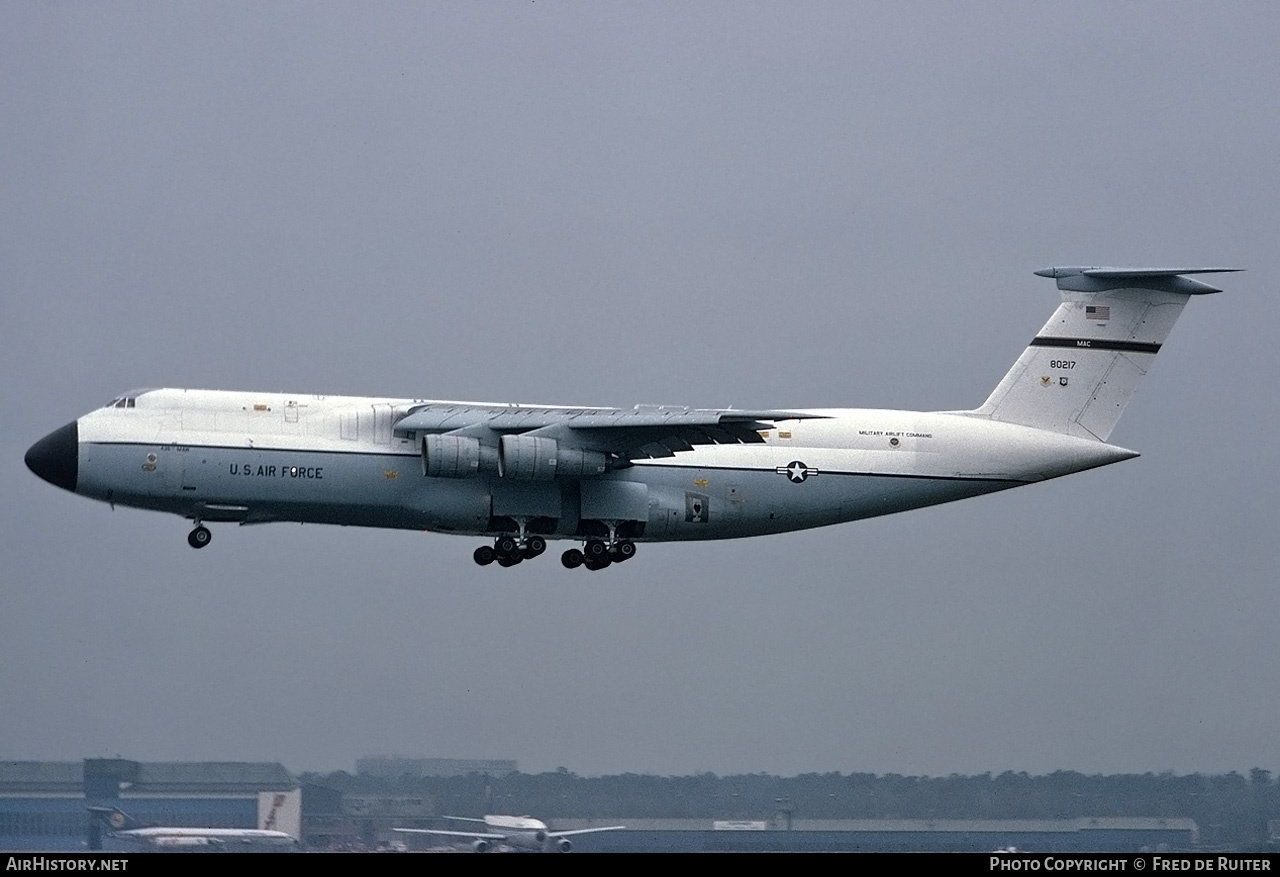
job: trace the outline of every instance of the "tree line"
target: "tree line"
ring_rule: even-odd
[[[768,774],[664,776],[633,774],[585,777],[562,768],[549,773],[386,778],[345,773],[305,774],[300,779],[348,794],[428,795],[437,813],[459,815],[490,813],[531,814],[546,820],[645,818],[784,820],[829,819],[1065,819],[1085,817],[1194,818],[1205,846],[1264,846],[1269,840],[1268,821],[1280,819],[1280,783],[1266,770],[1255,768],[1246,776],[1235,772],[1219,775],[1161,773],[1090,775],[1069,771],[1034,776],[1023,772],[939,777],[860,773],[809,773],[787,778]]]

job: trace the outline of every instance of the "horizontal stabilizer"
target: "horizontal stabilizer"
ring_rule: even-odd
[[[100,806],[88,806],[87,809],[93,818],[103,821],[109,829],[114,831],[133,830],[146,827],[146,825],[116,807]]]
[[[1049,277],[1063,277],[1075,274],[1083,274],[1087,276],[1120,278],[1149,277],[1212,273],[1228,273],[1237,272],[1244,269],[1219,267],[1199,268],[1118,268],[1096,267],[1050,267],[1033,272],[1038,276]]]
[[[1103,292],[1128,288],[1165,291],[1190,295],[1220,292],[1219,288],[1182,276],[1192,274],[1233,273],[1243,269],[1220,267],[1177,268],[1156,267],[1130,268],[1076,266],[1046,268],[1033,272],[1039,276],[1057,279],[1058,289],[1065,291],[1088,292]]]

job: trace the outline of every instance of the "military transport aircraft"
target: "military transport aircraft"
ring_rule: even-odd
[[[495,843],[515,850],[526,851],[569,853],[574,844],[567,838],[578,835],[625,830],[625,826],[594,827],[574,830],[551,831],[543,821],[526,816],[491,815],[480,819],[465,817],[445,816],[444,819],[484,824],[487,830],[471,832],[407,828],[395,828],[396,832],[471,839],[474,852],[482,853],[493,849]]]
[[[237,848],[260,849],[264,847],[283,848],[295,846],[298,840],[284,831],[261,829],[173,827],[151,826],[142,823],[115,807],[91,806],[87,808],[92,815],[106,824],[112,837],[125,840],[149,848],[187,851],[226,848],[230,845]]]
[[[1056,280],[1063,301],[982,406],[974,410],[937,412],[855,409],[744,410],[649,406],[621,409],[167,389],[128,392],[35,442],[24,458],[34,473],[57,486],[108,503],[173,513],[195,521],[187,541],[195,549],[210,543],[209,522],[261,523],[283,521],[426,530],[491,538],[473,552],[476,563],[511,566],[544,553],[548,539],[580,540],[561,555],[564,566],[597,570],[633,557],[640,542],[738,538],[830,525],[991,493],[1129,459],[1138,454],[1106,441],[1190,296],[1221,291],[1184,275],[1227,272],[1240,269],[1055,267],[1034,273]]]

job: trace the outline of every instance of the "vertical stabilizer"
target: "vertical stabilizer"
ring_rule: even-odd
[[[985,403],[971,414],[1071,435],[1106,441],[1143,376],[1147,373],[1188,299],[1193,295],[1218,292],[1217,288],[1182,275],[1237,271],[1229,268],[1157,268],[1137,269],[1058,267],[1034,272],[1040,276],[1056,278],[1063,301]]]

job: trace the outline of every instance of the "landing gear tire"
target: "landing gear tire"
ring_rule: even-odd
[[[519,557],[519,546],[515,538],[508,536],[500,536],[495,539],[494,550],[499,557]]]
[[[547,545],[546,541],[543,537],[537,536],[532,536],[527,541],[521,552],[527,560],[538,556],[545,552]]]
[[[211,540],[211,533],[205,526],[198,526],[190,532],[187,538],[188,544],[195,549],[199,549],[208,545]]]
[[[518,564],[524,559],[517,555],[515,556],[501,556],[497,558],[498,564],[503,567],[510,567]]]
[[[584,547],[584,554],[587,559],[598,561],[608,557],[608,547],[605,542],[598,540],[589,540]]]
[[[597,559],[587,559],[584,563],[585,568],[594,571],[603,569],[611,565],[612,561],[606,553],[603,558]]]
[[[636,545],[632,542],[623,541],[618,543],[609,553],[611,560],[615,562],[623,562],[630,559],[636,555]]]
[[[575,548],[564,551],[562,555],[561,560],[563,566],[568,569],[573,569],[583,565],[585,559],[583,553],[578,549]]]
[[[479,565],[483,566],[491,564],[497,557],[495,550],[489,546],[480,546],[474,551],[473,556],[474,561]]]

